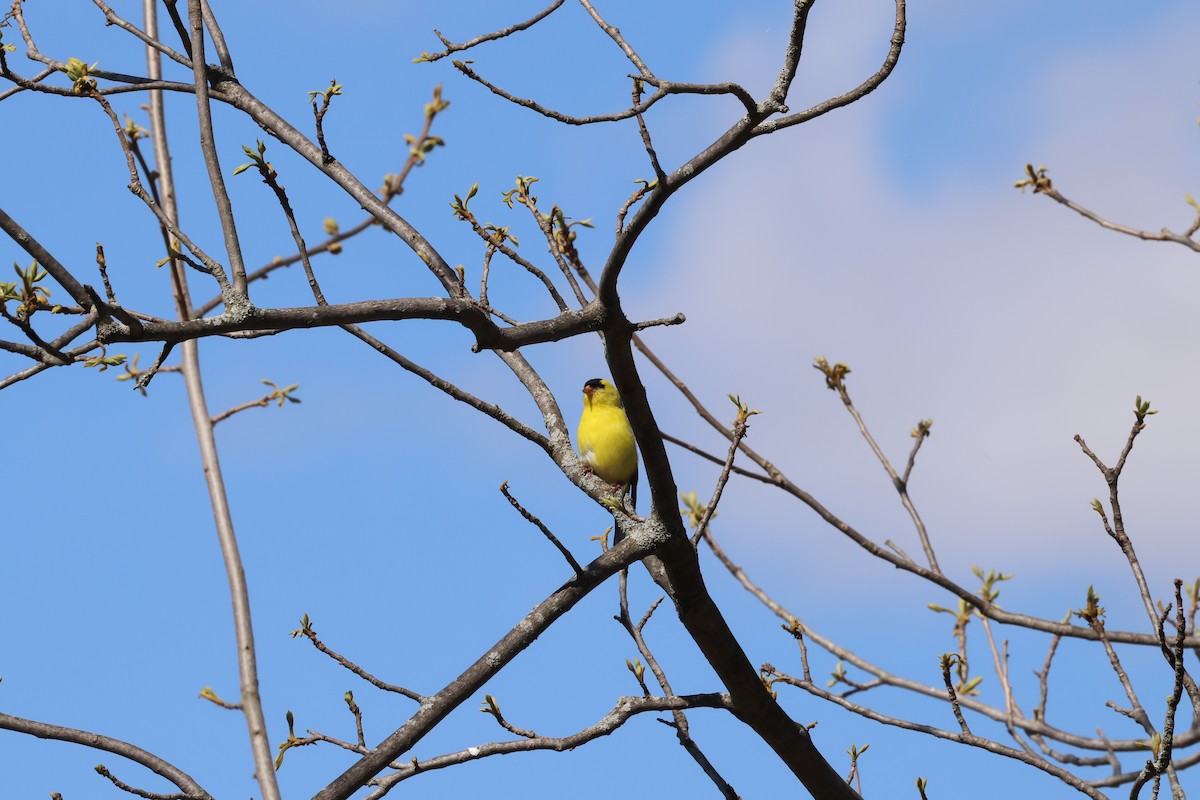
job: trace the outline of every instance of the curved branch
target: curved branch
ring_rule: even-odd
[[[534,100],[517,96],[483,78],[465,62],[456,60],[453,64],[464,76],[478,83],[503,99],[514,104],[534,111],[546,117],[565,124],[578,126],[631,119],[647,110],[667,95],[666,91],[660,88],[647,99],[634,107],[618,112],[585,116],[576,116],[563,113],[545,106]]]
[[[1146,231],[1116,223],[1104,218],[1064,196],[1051,186],[1034,190],[1038,193],[1043,194],[1106,229],[1147,241],[1158,241],[1178,243],[1196,252],[1200,252],[1200,241],[1191,238],[1200,228],[1200,210],[1198,210],[1196,221],[1185,234],[1179,234],[1164,228],[1157,232]]]
[[[728,695],[718,694],[695,694],[682,696],[658,697],[622,697],[608,714],[591,727],[563,737],[550,737],[540,736],[504,742],[495,742],[471,747],[465,750],[403,765],[397,771],[378,780],[378,789],[367,796],[367,800],[378,800],[402,781],[417,774],[495,755],[543,750],[567,751],[614,732],[638,714],[653,712],[706,708],[731,710]]]
[[[0,713],[0,728],[41,738],[68,742],[115,754],[141,765],[174,784],[189,798],[196,800],[214,800],[192,777],[163,759],[133,744],[100,734],[35,721]]]
[[[889,49],[883,64],[878,71],[858,86],[843,94],[825,101],[799,113],[762,123],[753,132],[753,136],[769,134],[781,129],[806,122],[836,109],[853,103],[865,97],[876,89],[890,76],[896,65],[903,47],[906,27],[906,11],[905,0],[895,0],[896,13],[894,27]],[[777,89],[783,82],[783,75]]]

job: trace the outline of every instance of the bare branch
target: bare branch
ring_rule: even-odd
[[[241,703],[258,784],[264,800],[279,800],[280,794],[271,757],[267,726],[262,706],[248,587],[219,460],[212,422],[205,397],[197,348],[193,341],[183,341],[181,349],[181,367],[198,443],[231,600]],[[178,229],[178,215],[175,207],[171,166],[166,150],[165,129],[153,134],[156,161],[165,190],[166,208],[161,208],[142,190],[139,196],[154,210],[162,226],[174,235]],[[199,0],[189,0],[189,17],[192,23],[199,114],[208,114],[206,69],[203,58],[203,36]],[[178,314],[185,326],[191,304],[181,270],[174,267],[173,291]],[[133,158],[125,136],[111,109],[102,98],[96,97],[111,118],[126,156],[132,179],[131,188],[141,188]],[[152,37],[157,36],[157,6],[150,0],[144,0],[147,34]],[[237,297],[245,298],[244,272],[242,268],[240,293],[222,281],[226,303],[241,310],[245,307],[232,301]],[[152,73],[161,69],[158,50],[147,47],[147,55]],[[160,124],[165,120],[160,99],[152,102],[152,120]],[[174,5],[168,2],[168,10],[174,12]],[[211,126],[209,126],[209,145],[211,150]],[[214,277],[224,277],[214,271]]]
[[[480,75],[466,62],[455,60],[453,64],[464,76],[480,84],[496,95],[511,103],[526,108],[561,123],[571,125],[585,125],[630,119],[644,112],[668,95],[667,91],[660,87],[644,102],[634,107],[618,112],[585,116],[570,115],[545,106],[532,99],[520,97],[492,83]]]
[[[906,0],[896,0],[895,5],[896,11],[894,27],[888,52],[880,69],[857,87],[845,93],[829,99],[802,112],[763,122],[756,127],[751,135],[758,136],[773,133],[784,128],[804,123],[829,112],[860,100],[875,90],[890,76],[896,65],[903,47],[906,27]],[[798,4],[803,0],[797,0]]]
[[[374,349],[382,355],[454,399],[470,406],[495,419],[519,435],[548,451],[552,448],[549,439],[513,417],[497,405],[488,403],[448,382],[412,361],[356,325],[344,325],[345,330]]]
[[[1117,463],[1114,467],[1108,468],[1091,450],[1081,436],[1077,435],[1073,438],[1080,446],[1082,451],[1091,459],[1103,476],[1109,488],[1109,503],[1113,513],[1113,526],[1109,527],[1101,505],[1098,500],[1093,502],[1093,508],[1101,515],[1108,533],[1117,543],[1126,557],[1150,621],[1152,625],[1156,625],[1158,616],[1145,576],[1135,552],[1131,540],[1126,533],[1118,493],[1118,486],[1121,472],[1137,436],[1145,428],[1145,416],[1151,413],[1148,401],[1142,414],[1135,411],[1136,418]],[[1140,395],[1135,402],[1137,406],[1142,407]]]
[[[911,453],[905,471],[905,478],[901,479],[873,437],[849,396],[844,377],[851,370],[843,364],[837,364],[830,366],[824,358],[818,358],[813,366],[825,374],[827,387],[837,392],[843,404],[853,418],[860,432],[886,471],[901,499],[902,504],[912,520],[924,550],[931,570],[935,573],[941,573],[925,526],[908,493],[907,477],[911,471],[917,450],[923,438],[928,435],[928,426],[923,427],[923,432],[914,431],[914,438],[918,439]]]
[[[134,787],[118,779],[108,768],[101,764],[95,767],[96,772],[111,781],[114,786],[123,791],[148,800],[185,800],[189,796],[183,792],[167,794],[151,792]]]
[[[501,492],[513,507],[524,518],[539,529],[543,534],[560,552],[577,575],[582,574],[582,568],[570,552],[549,529],[543,522],[524,508],[508,490],[508,481],[506,480],[500,487]]]
[[[811,694],[838,705],[854,713],[871,720],[906,730],[920,732],[938,738],[969,745],[1034,766],[1054,776],[1073,788],[1094,800],[1110,800],[1090,783],[1083,780],[1069,771],[1043,759],[1035,759],[1023,751],[968,733],[957,733],[885,715],[854,703],[810,682],[805,682],[774,672],[785,682],[798,686]]]
[[[491,715],[502,728],[509,732],[527,739],[534,739],[539,738],[535,732],[519,728],[513,725],[505,719],[495,698],[489,694],[485,694],[485,702],[480,711]]]
[[[644,626],[662,601],[661,597],[653,603],[639,622],[634,626],[629,612],[626,573],[622,572],[619,585],[619,601],[620,613],[616,618],[634,640],[640,654],[650,668],[665,695],[672,698],[674,693],[665,673],[645,640],[643,633]],[[671,711],[673,720],[670,724],[660,720],[674,729],[679,742],[727,800],[738,800],[738,794],[719,773],[691,736],[687,718],[682,708]],[[647,698],[651,696],[646,687],[641,673],[643,669],[629,665]]]
[[[401,754],[407,752],[447,715],[466,700],[552,624],[606,579],[647,552],[649,545],[638,545],[638,537],[630,536],[589,564],[584,570],[546,598],[462,674],[435,694],[427,696],[418,711],[403,725],[316,795],[313,800],[345,800]]]
[[[1139,229],[1113,222],[1067,198],[1051,185],[1047,182],[1043,188],[1034,188],[1035,193],[1041,193],[1106,229],[1146,241],[1173,242],[1184,246],[1196,252],[1200,252],[1200,242],[1193,238],[1200,228],[1200,209],[1198,209],[1196,219],[1183,234],[1176,233],[1166,228],[1156,232]]]
[[[317,650],[328,656],[344,668],[376,687],[384,691],[401,695],[419,703],[425,702],[425,696],[406,688],[388,683],[376,677],[345,657],[328,647],[317,635],[306,613],[301,620],[301,627],[291,632],[292,639],[302,635],[309,640]]]
[[[108,25],[115,25],[136,37],[146,45],[153,48],[162,54],[190,70],[192,66],[191,60],[140,29],[135,25],[122,18],[102,0],[93,0],[94,4],[103,12]]]
[[[220,422],[240,412],[259,407],[266,407],[273,402],[277,402],[281,408],[286,400],[297,404],[301,401],[290,393],[298,387],[294,385],[281,389],[269,381],[262,382],[273,387],[273,391],[256,400],[246,402],[233,407],[213,417],[211,421],[214,426]]]
[[[694,532],[691,540],[694,547],[702,536],[707,536],[709,524],[714,515],[730,476],[739,445],[748,433],[749,429],[748,421],[750,416],[757,414],[757,411],[752,411],[738,398],[730,394],[730,398],[738,408],[738,414],[731,428],[733,435],[732,440],[709,502],[702,508],[693,508],[691,521]]]
[[[593,726],[566,737],[542,737],[477,745],[458,752],[420,761],[414,758],[411,764],[399,767],[398,771],[377,780],[378,788],[367,796],[367,800],[379,800],[402,781],[415,775],[495,755],[542,750],[561,752],[576,748],[615,731],[631,718],[641,713],[668,711],[696,708],[713,708],[730,710],[731,706],[727,695],[709,694],[663,697],[622,697],[613,709]]]
[[[223,33],[211,9],[210,0],[201,0],[201,12],[204,24],[213,42],[214,48],[217,52],[219,61],[223,69],[233,75],[234,69],[231,56],[225,41]]]
[[[135,745],[105,735],[34,721],[0,713],[0,728],[41,738],[68,742],[115,754],[141,765],[169,781],[180,789],[184,796],[192,800],[212,800],[211,796],[191,777],[165,760]]]
[[[80,306],[86,309],[90,309],[93,301],[85,288],[66,267],[11,217],[2,209],[0,209],[0,230],[7,234],[46,270]]]
[[[422,52],[419,58],[413,60],[419,62],[431,62],[439,60],[453,53],[469,49],[483,43],[506,37],[529,28],[548,16],[556,10],[563,4],[564,0],[554,0],[551,5],[539,12],[531,18],[491,33],[480,35],[466,42],[458,44],[451,42],[435,28],[434,32],[447,50],[432,54]]]
[[[652,74],[635,50],[630,46],[619,29],[606,22],[600,15],[590,0],[580,0],[581,4],[597,24],[618,46],[643,78],[654,78]]]
[[[235,221],[216,147],[209,92],[209,67],[204,63],[205,30],[202,0],[189,0],[188,9],[197,111],[197,117],[200,127],[200,144],[223,233],[225,246],[232,272],[232,295],[240,302],[248,302],[245,267]],[[214,28],[214,40],[223,43],[219,36],[219,30]]]
[[[784,623],[783,627],[800,642],[804,679],[803,685],[793,684],[824,698],[824,691],[812,692],[814,686],[807,665],[807,651],[803,646],[804,639],[809,639],[837,658],[874,676],[879,684],[891,686],[943,701],[949,701],[944,689],[919,683],[893,674],[866,660],[813,629],[781,605],[750,579],[745,570],[735,564],[718,544],[711,531],[705,540],[717,558],[743,586]],[[1124,740],[1113,743],[1104,737],[1090,738],[1073,734],[1047,724],[1045,713],[1036,714],[1033,720],[1023,717],[1015,718],[1003,711],[969,697],[959,696],[957,700],[960,706],[1004,724],[1010,723],[1031,736],[1049,738],[1070,746],[1108,753],[1140,751],[1145,749],[1144,740]],[[1067,755],[1055,755],[1059,761],[1091,766],[1100,763]],[[1200,742],[1200,732],[1193,730],[1185,734],[1188,747]],[[1132,780],[1132,775],[1123,782]]]
[[[431,138],[431,131],[434,120],[450,103],[441,99],[441,85],[434,87],[434,100],[424,106],[424,120],[422,130],[413,138],[408,157],[397,173],[386,176],[386,181],[381,191],[384,203],[389,203],[403,192],[407,179],[414,168],[424,162],[422,155],[425,145]],[[351,228],[336,231],[319,244],[285,257],[278,257],[247,275],[247,284],[266,278],[275,271],[299,262],[303,264],[307,258],[326,252],[333,253],[340,252],[341,243],[357,236],[365,231],[378,225],[378,220],[371,214]],[[222,304],[222,298],[217,296],[195,308],[192,316],[201,317]],[[480,298],[485,305],[487,300]]]
[[[663,439],[691,452],[714,464],[723,467],[725,461],[721,458],[705,451],[685,441],[666,433],[662,433]],[[730,468],[732,473],[768,484],[772,483],[771,478],[745,469],[732,464]]]

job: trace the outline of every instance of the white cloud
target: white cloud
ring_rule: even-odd
[[[996,552],[1036,544],[1039,554],[1113,545],[1092,538],[1099,530],[1086,505],[1105,485],[1070,437],[1079,432],[1111,463],[1132,421],[1132,397],[1140,392],[1165,409],[1142,438],[1128,469],[1128,500],[1145,549],[1163,552],[1168,529],[1180,531],[1196,471],[1187,466],[1200,441],[1200,383],[1194,366],[1200,319],[1193,311],[1200,263],[1183,248],[1134,241],[1102,230],[1041,197],[1022,196],[1011,188],[1026,159],[1045,158],[1057,183],[1079,200],[1138,226],[1187,226],[1183,174],[1200,193],[1196,172],[1178,166],[1195,162],[1194,41],[1178,20],[1166,20],[1102,50],[1014,53],[1013,59],[1040,59],[1015,86],[1006,74],[947,74],[939,86],[900,85],[896,93],[945,92],[965,79],[977,91],[1008,98],[1022,142],[993,141],[984,129],[998,112],[985,106],[965,109],[954,130],[907,128],[888,103],[874,99],[748,147],[710,175],[704,191],[683,199],[666,249],[678,259],[666,283],[690,321],[683,331],[657,337],[662,351],[710,397],[734,390],[768,413],[756,421],[760,448],[820,496],[832,496],[868,522],[890,519],[874,505],[894,501],[875,489],[886,481],[809,363],[816,354],[851,363],[851,390],[893,459],[903,460],[912,423],[928,415],[937,421],[913,483],[928,515],[940,523],[944,551]],[[856,75],[872,43],[858,37],[841,48],[809,46],[813,66]],[[948,151],[938,179],[915,185],[885,162],[896,153]],[[720,53],[761,53],[765,65],[776,48],[748,46],[743,30]],[[979,134],[967,147],[946,135]],[[1171,557],[1196,557],[1195,545]],[[856,486],[845,486],[846,475],[857,470]]]

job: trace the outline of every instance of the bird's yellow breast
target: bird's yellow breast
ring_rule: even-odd
[[[637,455],[634,435],[623,408],[594,396],[586,397],[577,435],[580,455],[597,476],[611,483],[629,483],[637,473]]]

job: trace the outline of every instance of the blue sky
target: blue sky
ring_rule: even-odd
[[[919,549],[886,477],[810,363],[817,354],[851,364],[850,392],[891,458],[902,460],[917,419],[936,420],[911,484],[945,569],[969,586],[971,564],[1015,573],[1000,602],[1012,609],[1058,619],[1095,584],[1115,626],[1144,627],[1127,569],[1087,504],[1105,485],[1071,439],[1078,432],[1110,463],[1126,437],[1136,393],[1163,409],[1139,440],[1122,486],[1127,520],[1157,596],[1200,574],[1189,500],[1200,436],[1195,254],[1106,232],[1044,199],[1012,190],[1026,163],[1044,164],[1064,194],[1134,227],[1185,229],[1193,217],[1183,195],[1200,191],[1195,4],[966,3],[913,2],[906,48],[894,77],[864,102],[746,147],[677,196],[638,245],[621,291],[629,312],[649,319],[684,312],[689,322],[645,338],[712,407],[730,415],[724,395],[736,391],[757,410],[749,442],[869,536]],[[261,379],[300,384],[301,405],[244,412],[217,429],[251,590],[271,740],[282,741],[288,708],[302,729],[353,736],[341,695],[353,688],[374,741],[402,723],[412,704],[378,695],[289,634],[307,612],[326,641],[386,679],[431,693],[467,665],[567,576],[562,560],[495,490],[503,481],[583,559],[610,521],[533,448],[334,332],[302,332],[244,342],[205,342],[201,351],[213,413],[263,394]],[[241,719],[195,698],[205,684],[230,700],[237,680],[224,579],[180,381],[162,374],[144,399],[105,372],[55,370],[1,392],[9,515],[0,537],[0,710],[126,738],[170,758],[220,797],[256,796]],[[326,124],[333,152],[372,185],[398,166],[434,83],[452,103],[435,130],[448,144],[411,178],[396,208],[476,278],[482,251],[449,213],[448,201],[479,181],[479,216],[513,229],[537,256],[536,232],[498,201],[517,174],[540,176],[539,196],[598,226],[578,239],[585,262],[600,269],[620,202],[649,171],[633,126],[564,128],[501,102],[442,63],[411,65],[412,56],[437,47],[433,26],[459,41],[536,9],[347,0],[332,14],[323,2],[216,4],[245,86],[304,127],[308,93],[335,78],[346,87]],[[949,598],[864,556],[804,509],[747,483],[731,485],[715,527],[734,559],[810,625],[901,674],[936,685],[938,654],[953,648],[948,619],[924,609]],[[85,274],[103,240],[119,298],[129,306],[170,313],[157,230],[131,195],[107,124],[88,103],[19,96],[0,104],[7,211]],[[420,797],[705,796],[713,790],[664,728],[649,717],[574,753],[519,755],[421,776],[397,791]],[[559,736],[593,723],[636,687],[623,665],[636,651],[614,622],[616,586],[598,591],[487,687],[515,724]],[[784,702],[839,770],[851,743],[872,746],[861,762],[866,797],[915,797],[914,778],[930,778],[930,797],[1078,796],[1048,776],[971,750],[892,731],[784,689]],[[739,80],[758,92],[773,79],[789,12],[765,3],[613,4],[600,6],[663,75],[675,80]],[[566,6],[541,30],[472,53],[480,72],[576,114],[617,109],[628,98],[627,66],[578,6]],[[893,12],[887,2],[817,3],[792,103],[795,109],[855,85],[882,61]],[[0,796],[124,797],[90,770],[101,761],[127,781],[165,792],[137,768],[92,751],[0,734]],[[443,376],[533,422],[537,413],[502,366],[449,324],[395,323],[370,330]],[[438,291],[412,254],[374,230],[317,267],[332,302]],[[88,2],[26,7],[42,50],[136,73],[144,56]],[[1082,732],[1137,735],[1102,703],[1121,699],[1113,674],[1089,648],[1064,645],[1050,706]],[[790,777],[752,736],[714,713],[692,714],[693,735],[745,798],[792,792]],[[689,98],[657,107],[649,120],[668,169],[721,133],[739,114],[731,101]],[[792,639],[712,562],[708,581],[755,661],[799,670]],[[268,151],[312,240],[326,215],[352,225],[356,206],[276,144]],[[249,173],[229,182],[251,265],[291,252],[284,221]],[[190,97],[170,102],[184,221],[202,241],[218,242],[188,119]],[[600,342],[584,338],[527,351],[573,419],[581,382],[604,372]],[[717,684],[664,607],[646,629],[678,692],[715,691]],[[332,748],[291,751],[279,776],[286,796],[309,796],[349,762]],[[417,748],[421,758],[503,737],[469,702]],[[664,430],[724,450],[645,364],[651,400]],[[1046,642],[1004,630],[1027,712]],[[227,176],[261,131],[223,112],[217,137]],[[303,273],[285,270],[254,289],[261,306],[305,303]],[[892,694],[874,700],[886,711],[953,728],[946,708]],[[527,317],[545,313],[522,280],[497,280],[497,300]],[[679,487],[708,496],[715,471],[675,453]],[[1168,675],[1151,661],[1138,684],[1156,719]],[[999,700],[986,649],[974,654],[987,699]],[[640,573],[632,581],[635,609],[659,596]],[[117,111],[138,115],[138,99],[124,94]],[[833,659],[813,653],[814,672],[832,670]],[[5,375],[25,365],[0,354]],[[10,243],[0,258],[28,262]]]

